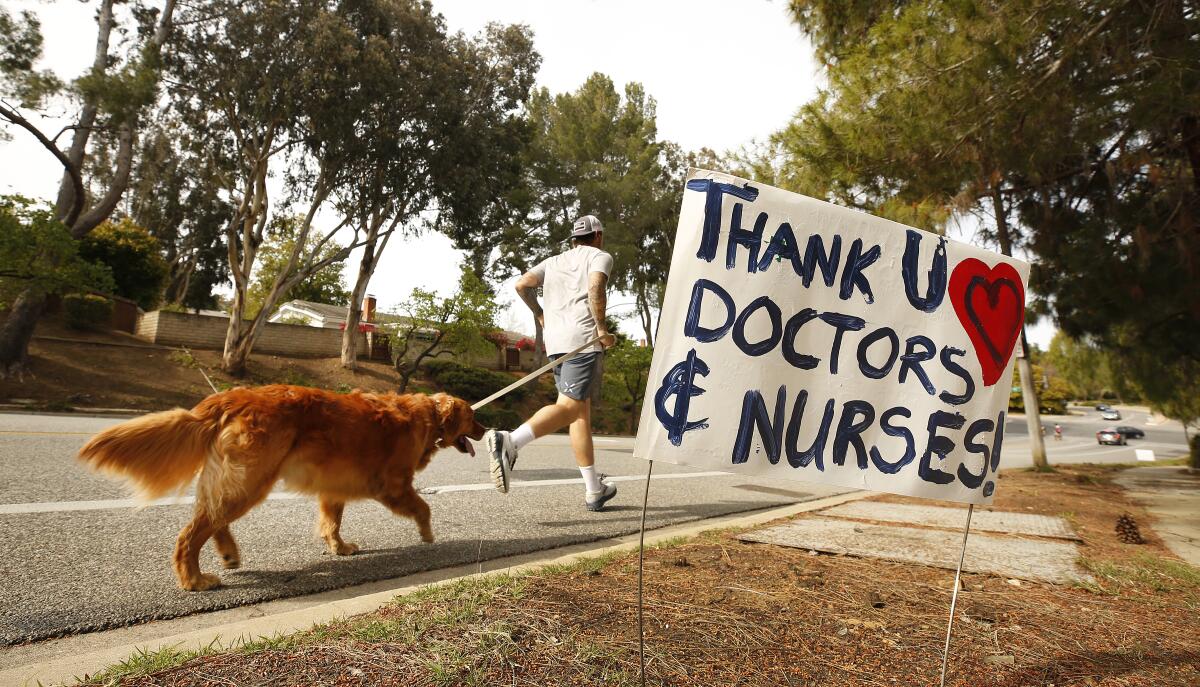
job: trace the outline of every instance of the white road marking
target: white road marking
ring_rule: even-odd
[[[495,489],[494,485],[490,483],[477,484],[453,485],[434,487],[428,487],[420,489],[420,493],[429,495],[447,493],[477,491],[486,491]],[[577,484],[583,484],[582,478],[559,479],[526,481],[514,480],[510,482],[510,488],[521,487],[532,487],[559,486]],[[731,475],[732,473],[713,471],[707,472],[673,473],[662,474],[654,477],[653,480],[710,477]],[[642,481],[646,478],[642,475],[607,476],[606,481],[612,482]]]
[[[138,509],[159,506],[194,504],[195,496],[179,496],[144,502],[137,499],[120,499],[4,504],[0,504],[0,515],[12,515],[133,508]],[[490,483],[483,483],[437,486],[421,488],[419,492],[425,495],[494,490],[494,486]],[[563,486],[583,483],[582,478],[545,480],[513,481],[510,486],[523,488]],[[731,473],[711,471],[707,472],[672,473],[656,475],[653,480],[699,478],[730,475]],[[269,493],[267,500],[292,500],[309,497],[309,495],[282,491]],[[644,481],[644,475],[618,475],[607,477],[608,482]]]

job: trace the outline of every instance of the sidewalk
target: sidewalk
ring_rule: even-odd
[[[1152,527],[1171,551],[1194,566],[1200,567],[1200,474],[1177,466],[1136,467],[1117,474],[1115,482],[1125,488],[1129,496],[1143,505],[1156,520]]]

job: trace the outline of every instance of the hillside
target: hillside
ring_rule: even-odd
[[[40,323],[30,349],[33,375],[22,381],[0,379],[0,403],[52,411],[105,408],[112,409],[160,410],[175,407],[190,407],[212,392],[204,377],[206,372],[218,389],[247,385],[286,383],[346,392],[356,389],[377,392],[395,392],[399,377],[390,365],[379,361],[362,361],[358,372],[342,369],[339,358],[293,358],[271,355],[251,355],[247,376],[240,380],[220,372],[220,351],[200,350],[185,351],[155,346],[120,332],[78,332],[53,319],[45,319]],[[519,399],[501,399],[484,411],[485,420],[505,427],[555,398],[551,375],[547,374]],[[411,382],[409,392],[433,392],[445,390],[432,378],[420,377]],[[515,380],[521,376],[515,373],[495,373]],[[473,402],[466,392],[459,389],[459,393]]]

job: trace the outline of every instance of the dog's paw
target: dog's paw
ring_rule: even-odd
[[[343,543],[338,545],[334,553],[339,556],[347,556],[355,554],[360,550],[358,545],[353,543]]]
[[[210,574],[201,574],[198,578],[188,581],[181,581],[180,586],[187,591],[205,591],[221,586],[221,581],[218,576]]]
[[[429,544],[433,543],[435,539],[432,531],[423,531],[421,534],[421,538],[423,542]]]
[[[241,563],[239,556],[221,556],[222,566],[226,569],[236,569],[240,567]]]

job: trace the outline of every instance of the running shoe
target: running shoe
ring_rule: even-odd
[[[602,511],[608,501],[617,495],[617,489],[616,485],[602,482],[603,489],[599,492],[586,492],[585,499],[585,504],[588,510],[595,512]]]
[[[508,493],[510,482],[510,472],[514,468],[518,455],[518,451],[513,445],[509,432],[492,429],[487,432],[484,438],[489,452],[490,472],[494,486],[501,493]]]

